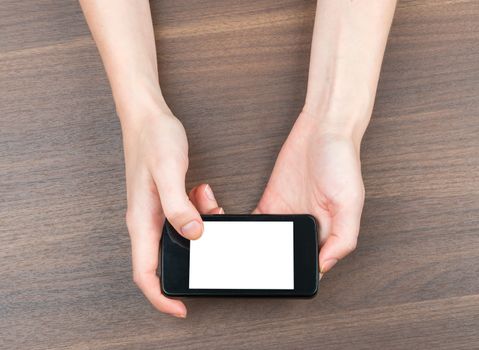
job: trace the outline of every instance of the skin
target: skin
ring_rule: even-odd
[[[361,173],[360,144],[371,116],[384,51],[395,8],[396,1],[379,0],[347,1],[339,0],[318,0],[312,44],[307,94],[305,104],[279,154],[265,191],[254,213],[311,213],[319,220],[321,228],[320,241],[321,247],[319,257],[321,275],[327,272],[341,259],[354,250],[357,244],[361,215],[365,194]]]
[[[320,221],[320,270],[323,275],[356,247],[364,198],[364,188],[361,175],[360,154],[360,143],[370,119],[384,50],[395,7],[395,0],[318,0],[312,45],[307,94],[304,106],[278,156],[269,181],[254,213],[311,213]],[[133,279],[154,307],[163,312],[179,317],[186,317],[187,310],[183,302],[163,296],[157,274],[159,243],[165,217],[187,239],[198,239],[204,229],[200,213],[223,213],[215,199],[210,186],[202,183],[186,194],[185,177],[188,166],[188,146],[186,133],[180,121],[173,114],[164,100],[159,83],[156,52],[149,1],[109,0],[79,0],[103,61],[109,79],[122,128],[126,171],[128,209],[126,219],[132,247]]]

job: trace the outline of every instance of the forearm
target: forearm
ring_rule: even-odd
[[[350,136],[359,144],[369,121],[374,102],[379,75],[385,47],[396,4],[396,0],[318,0],[313,36],[307,94],[304,111],[318,119],[321,128]]]
[[[141,113],[148,113],[148,109],[155,108],[166,114],[171,113],[164,100],[159,85],[155,41],[150,9],[148,0],[135,1],[127,0],[80,0],[81,6],[103,61],[112,89],[118,114],[123,125],[133,123],[135,118],[141,118]]]

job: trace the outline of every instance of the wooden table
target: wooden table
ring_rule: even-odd
[[[130,244],[124,222],[125,198],[121,132],[102,64],[77,2],[52,0],[2,0],[0,15],[0,349],[474,349],[479,348],[479,0],[412,0],[399,2],[384,62],[373,118],[363,143],[362,158],[367,196],[358,249],[324,278],[319,295],[312,300],[188,299],[189,316],[185,321],[160,314],[149,305],[131,280]],[[191,164],[187,186],[209,181],[227,212],[248,212],[255,206],[272,168],[275,157],[304,101],[315,2],[311,0],[203,1],[165,0],[152,2],[161,79],[167,101],[186,126],[191,146]]]

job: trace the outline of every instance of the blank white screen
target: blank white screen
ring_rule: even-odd
[[[190,241],[190,256],[189,289],[286,289],[290,290],[294,289],[294,233],[293,222],[285,221],[253,222],[235,221],[225,222],[205,221],[203,234],[199,240]]]

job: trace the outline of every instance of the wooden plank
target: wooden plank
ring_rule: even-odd
[[[362,146],[363,172],[367,195],[358,249],[324,278],[319,295],[313,300],[219,299],[188,299],[189,318],[181,321],[160,314],[151,308],[131,281],[130,246],[124,221],[125,199],[121,134],[103,67],[76,2],[4,0],[0,14],[0,278],[0,348],[36,349],[85,348],[239,349],[244,348],[402,349],[406,348],[473,349],[479,341],[479,121],[479,1],[400,1],[389,40],[372,121]],[[305,92],[314,9],[314,0],[260,0],[256,2],[165,0],[152,2],[162,86],[169,104],[186,126],[190,143],[188,186],[207,181],[228,212],[249,212],[256,204],[283,141],[302,106]]]

